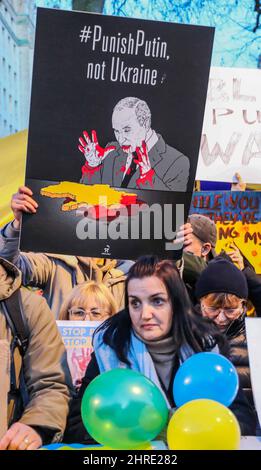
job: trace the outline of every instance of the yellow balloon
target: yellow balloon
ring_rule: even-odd
[[[174,450],[235,450],[239,449],[240,443],[240,428],[237,420],[233,413],[225,406],[215,401],[206,399],[198,399],[189,402],[180,407],[173,415],[168,425],[167,434],[168,448]]]

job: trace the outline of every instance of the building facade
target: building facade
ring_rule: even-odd
[[[36,10],[37,6],[71,9],[71,0],[58,1],[42,0],[35,1],[31,0],[0,0],[0,138],[24,129],[28,128],[33,58],[34,38],[35,32]]]
[[[35,6],[34,2],[25,2],[21,0],[2,0],[0,3],[0,135],[1,137],[11,134],[28,127],[29,106],[31,83],[31,75],[33,56],[33,51],[35,24]]]

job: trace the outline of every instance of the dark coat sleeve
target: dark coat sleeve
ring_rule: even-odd
[[[242,389],[240,387],[237,396],[232,404],[229,408],[235,415],[239,423],[241,431],[241,435],[250,436],[256,435],[256,429],[257,423],[256,416],[245,395]]]
[[[249,293],[248,296],[254,306],[256,311],[256,314],[259,318],[261,315],[261,277],[256,274],[254,270],[249,267],[247,267],[242,271],[246,278],[248,286]]]
[[[76,397],[71,401],[69,413],[67,421],[66,429],[64,435],[64,442],[68,444],[74,443],[87,444],[94,444],[95,442],[92,438],[88,433],[83,424],[81,416],[81,403],[85,390],[91,381],[100,373],[97,361],[94,353],[92,353],[92,357],[90,362],[86,370],[85,376],[83,378],[81,387]]]
[[[188,252],[183,251],[183,258],[184,262],[183,273],[182,277],[185,284],[191,300],[194,305],[196,305],[197,301],[195,294],[195,287],[198,280],[201,274],[207,267],[207,263],[204,259],[193,254]]]

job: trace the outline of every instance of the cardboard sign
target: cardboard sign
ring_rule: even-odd
[[[201,144],[196,180],[233,182],[234,173],[238,172],[246,183],[261,183],[261,70],[219,67],[211,68]]]
[[[248,191],[244,192],[235,191],[215,192],[202,191],[193,193],[193,195],[190,213],[199,213],[207,216],[216,223],[217,229],[217,242],[216,249],[218,254],[221,250],[230,251],[233,247],[237,247],[254,268],[257,274],[261,274],[261,192]]]
[[[37,22],[26,174],[26,185],[32,189],[39,206],[36,216],[24,216],[20,248],[26,250],[115,258],[134,258],[149,251],[164,256],[167,250],[172,249],[176,229],[187,217],[195,177],[202,127],[213,39],[214,28],[115,17],[77,12],[43,9],[39,8]],[[129,240],[133,241],[130,254]]]
[[[57,320],[57,325],[66,348],[68,365],[71,373],[73,384],[76,388],[80,387],[83,376],[84,377],[86,369],[91,359],[91,354],[93,350],[92,345],[92,339],[93,333],[97,327],[102,322],[84,321],[79,321]]]
[[[260,372],[261,368],[261,345],[260,341],[261,335],[261,318],[246,318],[246,331],[247,337],[248,351],[252,388],[256,411],[257,411],[260,427],[261,425],[261,376]]]

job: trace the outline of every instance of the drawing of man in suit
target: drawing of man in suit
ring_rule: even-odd
[[[88,184],[108,184],[115,187],[161,190],[166,191],[186,191],[188,182],[190,165],[189,158],[176,149],[166,144],[161,135],[151,128],[151,112],[146,102],[134,97],[126,97],[118,102],[113,110],[112,119],[112,125],[117,142],[110,143],[104,148],[99,145],[95,129],[90,137],[86,130],[79,139],[80,144],[78,148],[85,155],[86,162],[82,169],[82,176],[81,183]]]

